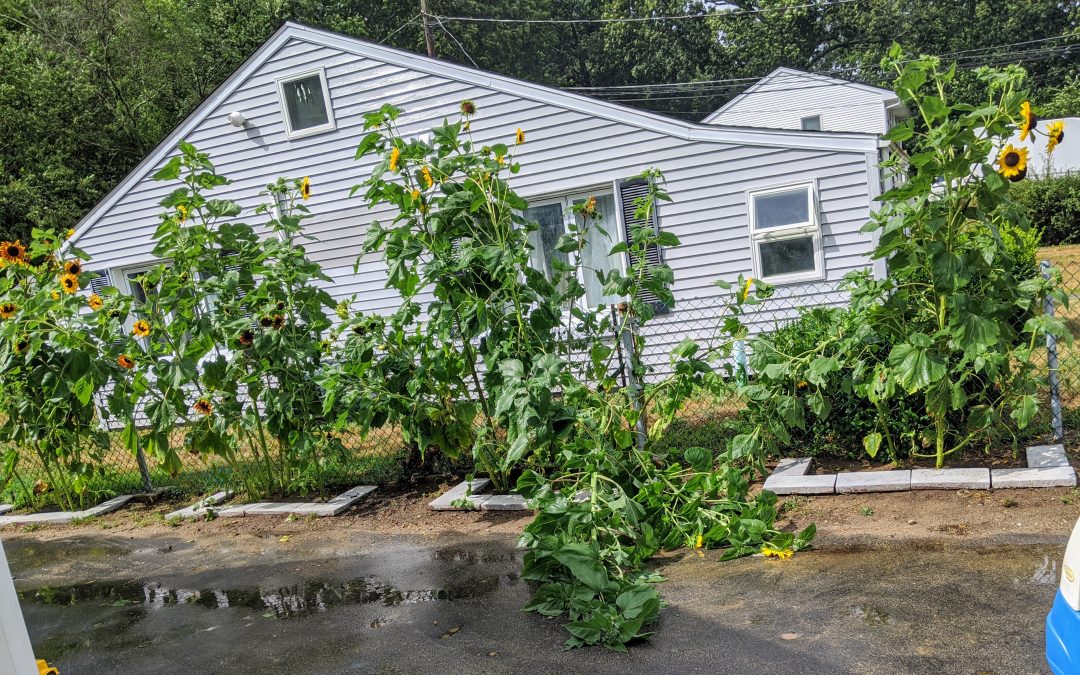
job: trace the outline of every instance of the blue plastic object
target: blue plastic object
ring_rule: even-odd
[[[1080,675],[1080,613],[1071,608],[1059,590],[1056,595],[1054,603],[1046,619],[1046,657],[1051,669],[1055,675]]]

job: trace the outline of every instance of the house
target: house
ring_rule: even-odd
[[[1039,119],[1036,130],[1044,133],[1050,123],[1063,122],[1065,131],[1064,138],[1051,154],[1047,153],[1047,137],[1042,133],[1030,136],[1021,142],[1019,130],[1005,142],[1019,148],[1028,148],[1028,179],[1036,179],[1076,172],[1080,172],[1080,117]],[[995,148],[988,158],[988,163],[994,166],[1000,148]]]
[[[375,160],[353,158],[362,133],[363,114],[389,102],[405,110],[399,121],[403,135],[421,134],[457,113],[461,100],[473,100],[479,110],[471,129],[478,144],[509,141],[520,126],[528,140],[515,151],[522,168],[511,184],[530,204],[529,215],[541,224],[536,261],[541,269],[555,252],[543,249],[565,229],[571,203],[596,195],[608,232],[623,238],[634,186],[622,181],[651,166],[663,170],[673,202],[659,207],[659,226],[681,238],[682,246],[659,252],[674,271],[677,306],[655,322],[653,347],[660,355],[684,338],[711,335],[723,299],[713,282],[745,274],[777,285],[784,311],[759,313],[757,324],[769,327],[801,306],[836,301],[834,286],[847,272],[868,267],[875,236],[860,232],[880,191],[879,134],[885,125],[884,110],[873,111],[876,126],[832,131],[829,110],[823,107],[821,131],[692,123],[482,71],[290,22],[281,28],[79,222],[73,241],[92,258],[87,267],[104,274],[98,282],[138,294],[134,280],[151,262],[159,203],[175,186],[151,180],[183,138],[210,155],[220,173],[233,180],[213,194],[238,201],[250,223],[264,187],[278,176],[311,177],[312,193],[306,250],[334,280],[328,291],[338,299],[354,297],[360,311],[390,313],[397,307],[397,293],[386,288],[387,271],[379,255],[365,256],[354,271],[367,223],[393,217],[389,209],[370,210],[348,190],[368,176]],[[600,254],[594,266],[627,265],[622,256]],[[601,302],[599,285],[585,279],[589,303]]]

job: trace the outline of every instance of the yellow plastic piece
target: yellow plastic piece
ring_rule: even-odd
[[[59,673],[58,669],[54,667],[50,667],[44,659],[37,659],[36,663],[39,675],[58,675]]]

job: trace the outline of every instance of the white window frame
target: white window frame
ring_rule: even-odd
[[[591,196],[611,196],[615,206],[616,212],[614,216],[614,232],[608,232],[610,243],[609,249],[617,244],[624,241],[622,218],[619,212],[619,206],[615,199],[616,192],[613,184],[600,186],[592,190],[577,190],[559,195],[536,198],[529,200],[528,208],[556,205],[561,206],[564,228],[564,232],[571,233],[570,226],[575,223],[575,216],[572,210],[575,201],[586,200]],[[587,270],[579,264],[576,253],[569,254],[570,264],[577,266],[578,280],[584,287],[585,284],[584,274],[594,273],[591,269]],[[617,268],[621,274],[626,275],[626,256],[622,254],[616,254]],[[583,295],[579,302],[582,307],[592,310],[597,308],[588,302],[587,295]]]
[[[335,130],[336,122],[330,96],[328,84],[324,67],[317,68],[294,74],[276,80],[276,85],[287,137],[291,140]],[[290,117],[284,85],[315,75],[319,76],[327,117],[327,123],[318,126],[297,130],[292,129],[292,121]]]
[[[801,117],[800,122],[800,130],[805,131],[824,131],[822,117],[820,114],[813,114]],[[806,122],[812,120],[816,120],[818,128],[816,129],[808,129],[806,126]]]
[[[746,190],[746,198],[750,239],[754,276],[764,282],[775,284],[782,284],[825,280],[825,271],[817,184],[816,180],[801,181]],[[805,188],[807,193],[809,221],[800,223],[758,230],[756,226],[756,197],[791,191],[798,188]],[[802,238],[811,236],[813,242],[815,269],[802,272],[765,276],[761,259],[760,244]]]

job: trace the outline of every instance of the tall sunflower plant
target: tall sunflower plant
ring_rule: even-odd
[[[121,328],[130,303],[110,290],[99,296],[88,288],[91,275],[83,269],[87,254],[67,244],[65,235],[34,229],[29,244],[17,241],[0,242],[0,442],[4,447],[0,469],[0,488],[9,488],[25,506],[39,507],[47,500],[69,510],[80,509],[99,496],[92,489],[94,477],[106,471],[102,461],[110,446],[110,430],[121,427],[132,415],[129,393],[133,384],[125,352],[131,347]],[[28,462],[23,453],[34,453],[37,462]]]
[[[813,529],[798,534],[777,532],[774,494],[749,495],[749,466],[701,448],[653,451],[680,404],[710,375],[724,380],[712,362],[724,362],[745,329],[739,319],[742,305],[754,301],[744,280],[727,286],[733,299],[723,337],[708,345],[685,341],[672,353],[671,376],[650,373],[640,357],[646,341],[640,328],[654,316],[648,296],[673,306],[671,268],[645,264],[649,247],[679,245],[674,235],[637,226],[630,238],[599,254],[630,255],[626,272],[584,268],[588,246],[603,238],[589,235],[604,222],[595,199],[585,199],[566,219],[566,231],[548,251],[550,265],[536,265],[539,225],[526,217],[527,203],[511,188],[527,133],[520,129],[506,142],[477,143],[471,130],[477,106],[465,100],[459,119],[432,130],[431,141],[401,136],[395,125],[401,111],[391,105],[369,114],[357,155],[372,164],[371,177],[356,188],[370,208],[393,207],[393,221],[369,226],[362,265],[378,254],[389,271],[387,286],[402,295],[401,309],[386,319],[354,316],[341,360],[326,382],[328,394],[347,418],[401,424],[425,451],[471,452],[477,468],[526,497],[538,515],[521,537],[525,555],[523,577],[537,583],[528,611],[566,619],[567,647],[599,645],[618,650],[647,637],[663,606],[653,576],[642,571],[646,560],[663,548],[721,548],[729,558],[768,549],[786,557],[812,539]],[[641,176],[651,187],[634,205],[636,220],[648,223],[657,203],[668,200],[661,171],[649,170]],[[616,306],[588,307],[581,278],[595,274],[605,296],[625,298]],[[617,375],[620,341],[635,375],[645,387],[626,386]],[[428,419],[445,422],[439,432],[426,431]]]
[[[957,69],[934,58],[910,58],[895,44],[882,64],[897,73],[894,88],[914,116],[893,128],[885,139],[905,146],[911,155],[896,154],[883,165],[894,185],[879,198],[881,205],[862,231],[878,235],[872,258],[885,261],[888,274],[880,279],[862,271],[848,276],[854,320],[844,323],[852,329],[829,336],[815,348],[800,354],[774,354],[761,366],[761,376],[743,391],[757,427],[735,440],[741,451],[774,450],[782,452],[791,430],[830,416],[828,387],[841,383],[876,411],[877,426],[861,440],[868,456],[886,455],[893,462],[928,458],[939,468],[956,453],[1011,441],[1016,448],[1020,433],[1031,425],[1040,406],[1040,393],[1044,378],[1036,358],[1046,335],[1072,340],[1061,319],[1043,314],[1041,304],[1048,296],[1067,306],[1068,298],[1055,279],[1017,271],[1001,231],[1027,231],[1028,216],[1009,196],[1010,185],[1028,176],[1027,151],[1007,141],[1018,130],[1021,138],[1045,137],[1049,153],[1062,141],[1064,130],[1059,124],[1041,127],[1022,87],[1024,74],[1019,68],[979,69],[978,76],[987,84],[988,98],[977,105],[955,101],[950,94]],[[891,410],[908,408],[914,400],[925,415],[908,416],[903,430],[890,423]]]
[[[330,281],[305,253],[301,228],[311,190],[310,179],[280,179],[266,188],[269,203],[255,210],[269,222],[259,230],[236,219],[242,209],[233,201],[208,198],[209,190],[229,183],[216,171],[209,157],[189,144],[181,142],[178,154],[155,175],[156,180],[181,182],[161,203],[165,210],[155,236],[155,256],[162,261],[138,280],[146,301],[135,309],[134,332],[142,338],[142,398],[152,429],[141,441],[132,434],[132,441],[145,443],[149,454],[171,471],[179,471],[183,455],[206,462],[216,455],[229,464],[251,498],[315,489],[325,496],[323,469],[329,453],[343,453],[340,441],[328,432],[322,416],[322,393],[313,379],[330,348],[328,312],[334,303],[318,283]]]

